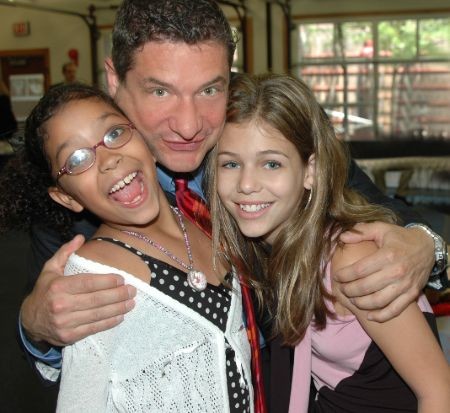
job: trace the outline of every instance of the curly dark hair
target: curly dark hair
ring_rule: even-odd
[[[39,101],[26,120],[24,134],[24,144],[8,162],[1,171],[0,178],[0,193],[2,194],[0,202],[0,233],[15,229],[29,229],[32,224],[43,223],[50,228],[57,230],[63,239],[69,239],[73,234],[71,230],[75,217],[74,213],[51,200],[47,193],[47,189],[56,184],[51,172],[51,165],[44,148],[44,143],[48,136],[46,127],[47,121],[60,111],[67,103],[78,100],[95,99],[106,103],[123,115],[123,112],[108,94],[92,86],[77,83],[52,87]]]
[[[150,41],[160,41],[183,42],[191,45],[206,41],[215,41],[224,45],[228,52],[228,60],[231,67],[236,46],[236,42],[227,19],[216,1],[212,0],[124,0],[118,10],[112,34],[112,60],[118,77],[121,82],[125,81],[126,74],[133,66],[134,53],[146,43]]]

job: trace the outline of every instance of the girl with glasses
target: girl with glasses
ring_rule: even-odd
[[[51,88],[33,110],[26,122],[24,149],[3,173],[0,185],[3,195],[0,207],[1,229],[24,227],[42,220],[58,229],[68,237],[74,215],[87,209],[100,219],[101,223],[94,236],[69,258],[65,271],[66,275],[82,273],[116,273],[123,276],[125,283],[137,289],[136,306],[118,326],[74,343],[63,350],[62,371],[57,411],[64,412],[225,412],[253,412],[249,343],[243,323],[240,287],[231,267],[217,260],[213,266],[211,241],[201,230],[170,205],[157,180],[155,159],[139,133],[109,96],[90,86],[76,84]]]
[[[374,221],[395,222],[396,218],[387,210],[367,203],[363,198],[345,187],[348,162],[343,146],[336,137],[331,123],[309,89],[302,81],[288,76],[274,75],[253,76],[237,75],[231,81],[225,129],[210,158],[209,169],[209,194],[213,228],[213,246],[225,246],[225,253],[248,274],[260,273],[261,277],[251,279],[262,302],[269,308],[274,330],[271,335],[280,335],[285,345],[295,347],[295,355],[289,412],[318,412],[445,412],[450,404],[450,376],[449,367],[436,339],[437,331],[431,308],[423,295],[396,318],[384,323],[369,321],[366,312],[358,309],[341,292],[332,275],[335,271],[376,251],[378,246],[372,241],[344,245],[338,241],[340,234],[353,228],[357,223]],[[318,394],[309,395],[311,376]]]

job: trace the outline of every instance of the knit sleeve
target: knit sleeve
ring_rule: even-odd
[[[89,337],[63,349],[63,362],[60,387],[57,406],[57,413],[104,412],[107,405],[110,390],[109,379],[111,375],[108,357],[100,343],[99,343]]]
[[[114,336],[114,330],[109,330],[88,337],[64,348],[60,387],[57,406],[57,412],[65,413],[76,412],[104,412],[110,396],[110,383],[111,375],[110,358],[105,340]],[[65,275],[69,276],[73,274],[88,273],[120,273],[125,276],[126,273],[76,255],[72,253],[66,265]]]

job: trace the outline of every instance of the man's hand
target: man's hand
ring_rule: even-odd
[[[429,278],[435,260],[433,239],[420,229],[402,227],[390,224],[377,222],[356,225],[355,229],[359,232],[345,232],[340,238],[343,243],[355,243],[366,240],[373,240],[379,247],[377,252],[358,261],[352,265],[339,270],[334,277],[338,282],[342,283],[341,290],[358,308],[371,311],[367,314],[369,319],[381,322],[389,320],[397,316],[412,302],[417,298]]]
[[[26,297],[21,308],[21,322],[28,337],[38,344],[44,342],[59,346],[67,345],[100,331],[114,327],[122,321],[125,314],[134,307],[135,288],[125,285],[121,276],[112,274],[104,275],[81,274],[68,277],[63,276],[64,267],[69,256],[83,244],[85,239],[81,236],[77,236],[71,241],[63,245],[45,265],[30,295]]]

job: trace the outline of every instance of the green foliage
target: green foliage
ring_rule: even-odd
[[[419,57],[450,57],[450,19],[445,17],[440,19],[412,19],[390,20],[375,22],[354,22],[305,24],[300,26],[300,42],[304,55],[319,57],[337,57],[341,54],[335,52],[340,49],[339,33],[343,33],[343,48],[346,56],[356,56],[366,42],[371,41],[376,24],[378,35],[378,49],[380,57],[403,59],[415,59]]]
[[[417,54],[416,41],[416,33],[417,25],[416,20],[401,20],[397,21],[383,21],[378,24],[379,44],[379,50],[383,52],[387,56],[397,58],[413,58]]]
[[[419,48],[421,56],[446,57],[450,56],[450,19],[428,19],[419,21],[419,34],[420,32]]]

